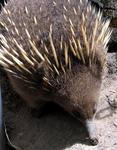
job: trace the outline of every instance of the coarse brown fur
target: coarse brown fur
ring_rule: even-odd
[[[100,93],[101,84],[105,66],[106,58],[106,45],[110,36],[110,31],[108,28],[109,23],[101,20],[101,12],[96,12],[86,0],[55,0],[57,1],[49,0],[11,0],[3,11],[0,17],[1,25],[3,29],[2,32],[5,38],[1,37],[1,42],[3,50],[8,50],[10,54],[6,52],[1,52],[1,63],[8,72],[8,76],[14,88],[19,94],[30,106],[35,107],[38,102],[38,107],[43,105],[48,101],[52,101],[58,104],[71,114],[76,116],[79,111],[85,120],[90,120],[93,118]],[[15,58],[10,55],[11,54],[16,57]],[[7,60],[3,57],[5,56]]]

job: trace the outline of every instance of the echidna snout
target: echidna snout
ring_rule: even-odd
[[[95,119],[91,119],[93,120],[86,120],[86,127],[89,135],[90,141],[92,145],[97,145],[99,142],[99,140],[96,126],[95,121]]]

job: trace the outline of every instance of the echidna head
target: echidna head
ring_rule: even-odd
[[[66,72],[66,74],[61,76],[53,81],[53,85],[55,84],[54,90],[55,90],[53,95],[55,95],[54,99],[52,100],[54,101],[64,108],[67,111],[71,114],[77,119],[82,121],[86,127],[88,131],[90,139],[91,139],[93,144],[97,144],[98,143],[96,130],[95,121],[95,117],[96,109],[100,93],[100,91],[102,76],[100,73],[100,69],[96,66],[98,65],[93,65],[92,68],[87,67],[83,65],[77,65],[73,67],[71,71]]]
[[[72,114],[76,117],[79,118],[79,113],[85,120],[88,119],[92,119],[96,109],[96,105],[98,101],[99,97],[100,90],[101,84],[102,76],[99,69],[96,65],[93,65],[92,68],[82,65],[77,65],[73,67],[71,71],[69,70],[64,74],[56,78],[52,79],[53,91],[52,93],[55,97],[53,101],[57,102],[60,105],[66,110]]]

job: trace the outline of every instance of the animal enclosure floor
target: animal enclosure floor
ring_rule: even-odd
[[[9,85],[6,81],[4,81],[5,85],[4,86],[5,90],[3,94],[5,95],[4,100],[5,98],[4,105],[5,109],[4,110],[4,115],[9,135],[11,142],[23,150],[117,150],[117,110],[113,108],[113,107],[117,106],[117,53],[108,54],[108,63],[109,69],[108,74],[104,80],[103,86],[101,92],[100,102],[98,106],[98,109],[96,117],[97,119],[96,123],[98,131],[98,135],[100,140],[99,144],[96,146],[91,146],[85,129],[81,123],[72,117],[67,113],[58,108],[54,109],[51,106],[52,111],[50,111],[39,118],[33,116],[30,109],[25,106],[22,101],[12,90]],[[109,106],[108,99],[111,103],[112,107]],[[4,76],[4,80],[8,80],[5,78]]]

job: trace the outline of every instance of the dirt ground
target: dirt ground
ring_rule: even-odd
[[[4,104],[5,109],[4,110],[4,114],[9,135],[11,142],[23,150],[117,150],[117,110],[113,108],[117,106],[117,53],[109,53],[108,56],[108,63],[109,69],[108,74],[104,80],[101,93],[100,101],[97,112],[96,119],[97,117],[96,123],[98,131],[98,135],[100,140],[99,144],[96,146],[91,146],[85,129],[81,123],[59,108],[57,107],[51,106],[48,111],[43,116],[39,118],[32,115],[31,110],[25,106],[19,97],[13,91],[10,93],[7,91],[11,90],[6,82],[4,86],[5,89],[3,95],[7,95],[3,98],[5,99]],[[110,107],[108,103],[108,99],[110,103],[113,107]]]

